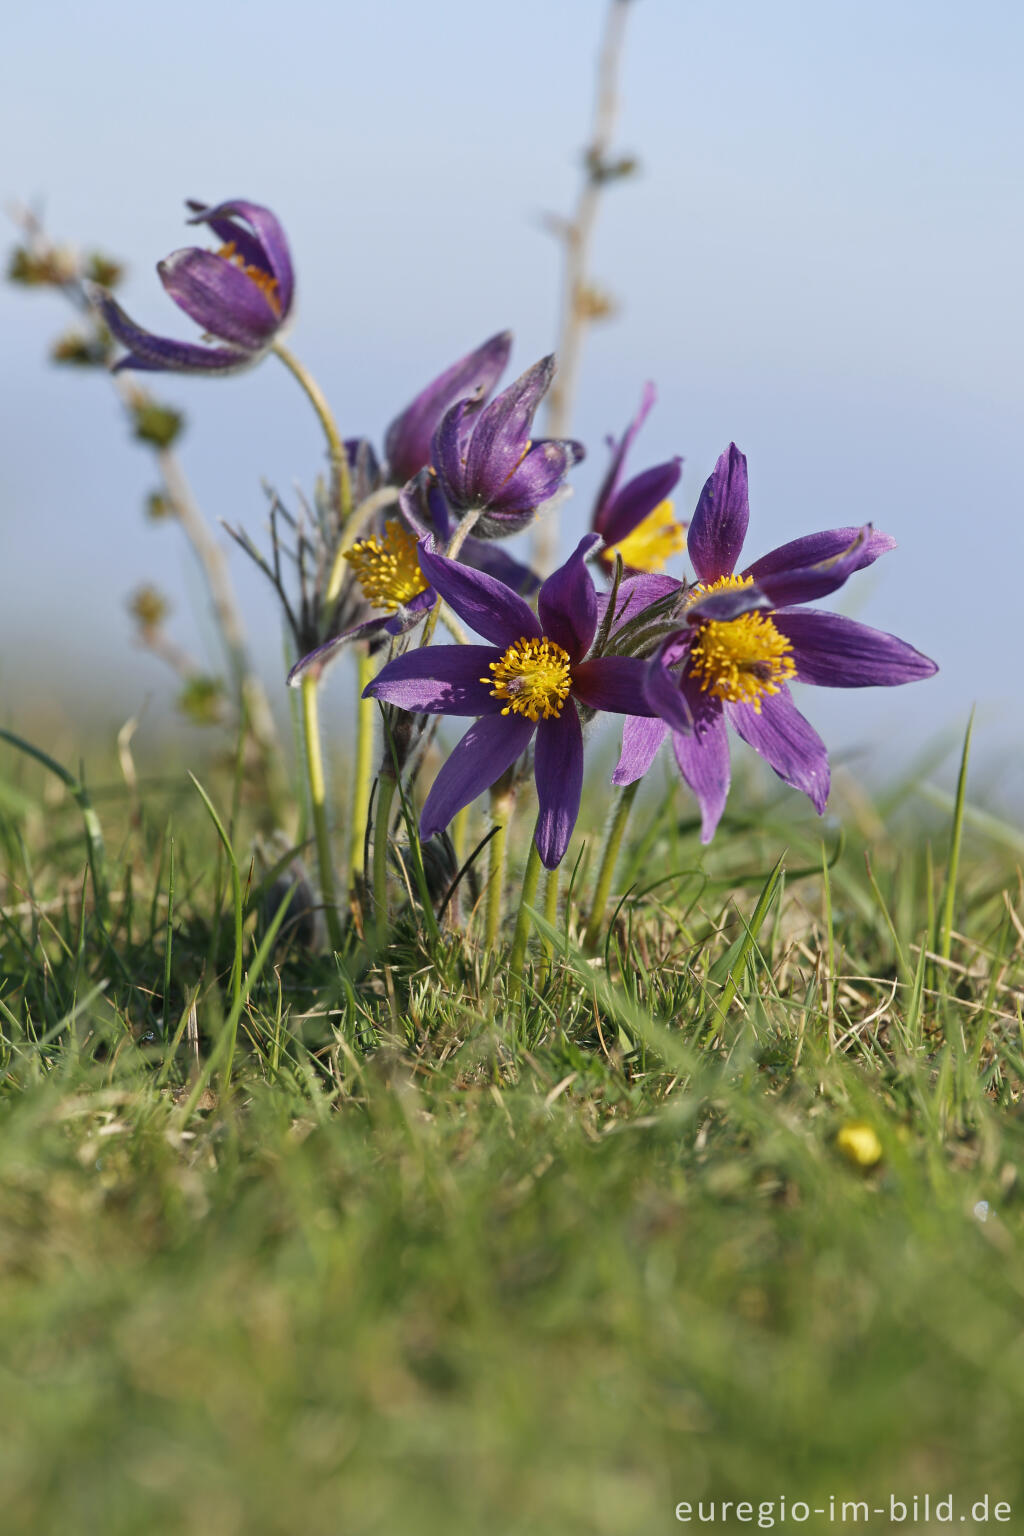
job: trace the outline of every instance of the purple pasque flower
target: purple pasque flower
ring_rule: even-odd
[[[782,545],[735,575],[748,521],[746,457],[731,444],[705,485],[688,534],[688,549],[699,583],[686,594],[685,623],[664,642],[652,660],[644,684],[645,700],[658,718],[628,720],[613,783],[630,784],[645,773],[666,733],[671,730],[678,768],[702,809],[702,842],[709,842],[721,817],[731,780],[726,722],[789,784],[807,794],[820,815],[829,794],[830,772],[825,745],[794,704],[787,684],[792,680],[833,687],[895,686],[935,674],[937,665],[901,639],[839,615],[802,606],[802,602],[835,592],[853,572],[870,564],[896,542],[868,525],[823,531]]]
[[[641,705],[645,663],[633,657],[588,657],[598,622],[597,594],[585,562],[598,540],[591,533],[540,587],[536,615],[520,595],[502,582],[432,552],[428,540],[420,544],[420,563],[432,586],[464,622],[490,643],[483,645],[440,645],[411,650],[386,664],[364,693],[409,711],[478,717],[439,771],[421,812],[420,835],[425,840],[442,830],[459,810],[488,788],[535,742],[534,770],[540,811],[534,839],[544,865],[554,869],[566,852],[579,811],[583,772],[582,709],[626,714]]]
[[[251,365],[267,351],[290,317],[294,296],[294,276],[288,245],[279,221],[266,207],[236,198],[212,207],[190,200],[191,224],[206,224],[221,243],[216,251],[193,247],[178,250],[156,265],[162,283],[174,302],[209,335],[227,345],[208,346],[157,336],[137,325],[105,290],[94,286],[92,296],[112,334],[129,350],[114,370],[191,373],[227,373]]]
[[[452,365],[422,391],[390,424],[384,437],[389,483],[403,486],[430,463],[432,440],[445,413],[460,400],[467,400],[471,407],[479,407],[490,395],[507,364],[512,342],[511,332],[505,331],[492,336],[479,347]]]
[[[584,446],[573,440],[532,440],[531,433],[534,415],[553,378],[556,360],[551,355],[538,362],[482,409],[475,400],[460,400],[446,412],[433,438],[431,460],[447,503],[454,515],[477,514],[476,532],[486,538],[505,537],[518,531],[532,520],[538,508],[558,492],[569,469],[584,457]]]
[[[624,485],[620,484],[628,452],[656,399],[655,386],[649,382],[645,387],[639,410],[620,440],[608,439],[612,457],[594,506],[591,527],[605,541],[598,557],[607,570],[614,567],[616,554],[620,556],[627,572],[659,572],[670,557],[686,547],[686,527],[675,519],[673,504],[669,498],[680,478],[682,458],[677,456],[632,478]]]

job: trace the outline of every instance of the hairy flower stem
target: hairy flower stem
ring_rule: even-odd
[[[374,950],[378,953],[384,948],[388,936],[387,872],[390,816],[392,804],[397,787],[397,779],[393,776],[390,763],[386,763],[378,778],[375,808],[372,879]]]
[[[556,868],[548,872],[545,890],[544,915],[547,922],[553,927],[557,926],[560,886],[560,870]],[[549,964],[553,956],[553,947],[549,939],[543,938],[542,945],[546,960]]]
[[[531,838],[526,866],[524,872],[510,961],[511,988],[510,999],[515,1005],[520,1001],[523,981],[523,969],[530,926],[530,915],[528,909],[535,903],[541,868],[541,861],[535,838]]]
[[[489,854],[488,879],[485,910],[485,941],[488,951],[493,953],[497,941],[501,923],[503,890],[508,828],[514,805],[514,792],[508,788],[497,788],[491,790],[490,805],[492,819],[499,827],[488,846]]]
[[[363,874],[366,830],[373,776],[374,725],[378,710],[375,699],[362,697],[365,688],[374,677],[375,667],[368,650],[364,648],[359,651],[357,662],[357,698],[355,776],[351,815],[349,867],[351,880]]]
[[[594,893],[592,911],[583,936],[583,948],[588,951],[596,946],[604,915],[625,830],[640,783],[638,780],[623,790],[617,804],[609,827]]]
[[[332,499],[342,521],[346,521],[352,512],[352,492],[348,458],[341,436],[326,398],[313,377],[292,353],[279,342],[275,342],[272,350],[293,375],[305,393],[318,417],[326,437],[332,474]]]
[[[342,947],[342,929],[337,903],[337,893],[332,861],[326,803],[326,789],[319,720],[318,680],[313,673],[304,676],[301,683],[302,721],[307,776],[319,869],[320,887],[331,948],[336,951]]]

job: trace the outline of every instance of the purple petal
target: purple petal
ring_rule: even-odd
[[[756,585],[714,591],[695,597],[688,605],[685,613],[686,621],[691,627],[706,621],[728,622],[748,612],[769,608],[771,605],[765,593]]]
[[[448,503],[455,509],[463,509],[469,506],[471,499],[467,488],[465,448],[469,425],[479,407],[477,402],[462,399],[446,412],[434,436],[431,447],[431,462],[437,473],[442,491]]]
[[[505,331],[494,336],[451,366],[422,391],[391,423],[385,436],[385,450],[393,482],[402,485],[430,461],[432,439],[444,415],[454,403],[469,396],[481,401],[490,394],[507,364],[512,342],[511,332]]]
[[[795,540],[772,551],[747,568],[744,575],[752,575],[777,608],[812,600],[829,594],[842,586],[851,574],[869,565],[883,553],[895,546],[895,540],[867,524],[860,528],[844,528],[825,531]]]
[[[534,414],[554,375],[556,359],[549,355],[528,370],[481,412],[471,438],[466,466],[466,481],[474,501],[479,505],[491,504],[520,462],[526,449]]]
[[[823,812],[829,792],[830,774],[826,749],[821,739],[797,709],[787,688],[783,687],[778,694],[762,696],[760,714],[750,704],[727,704],[725,713],[739,734],[774,770],[787,783],[808,795],[819,814]]]
[[[687,547],[691,562],[700,580],[708,583],[733,572],[739,557],[747,529],[749,515],[746,457],[731,443],[728,450],[721,455],[712,474],[705,484],[688,531]]]
[[[610,632],[613,636],[625,623],[638,619],[645,609],[675,592],[683,592],[683,583],[671,576],[652,573],[640,573],[634,576],[624,578],[619,585],[616,601],[616,607]],[[611,592],[598,592],[598,610],[599,622],[603,622],[611,596]]]
[[[640,658],[612,656],[603,656],[579,663],[572,670],[572,692],[579,702],[590,708],[604,712],[631,715],[652,715],[656,713],[646,704],[643,688],[648,663]]]
[[[176,304],[207,332],[233,344],[254,352],[266,346],[280,327],[280,319],[263,291],[240,268],[224,258],[198,248],[187,248],[175,252],[156,266],[165,289]]]
[[[286,678],[287,686],[297,687],[308,673],[314,672],[318,678],[330,663],[336,658],[347,645],[359,640],[370,640],[387,632],[388,622],[387,616],[376,616],[352,626],[309,652],[293,665]]]
[[[628,482],[605,510],[602,523],[593,522],[595,529],[600,532],[608,545],[614,545],[626,538],[671,494],[680,478],[683,459],[678,457],[645,471]]]
[[[607,511],[615,496],[626,458],[634,440],[656,400],[656,389],[652,382],[647,382],[644,387],[639,410],[617,444],[612,438],[606,439],[612,448],[612,458],[596,499],[592,519],[592,527],[610,542],[605,532],[604,521]]]
[[[205,223],[225,242],[233,241],[246,263],[260,267],[276,279],[282,320],[289,315],[294,297],[294,275],[290,252],[282,226],[274,214],[264,206],[242,199],[235,199],[210,208],[191,201],[187,204],[195,214],[190,223]],[[244,227],[236,223],[237,218],[245,221],[253,232],[254,239]]]
[[[419,545],[420,566],[428,581],[462,619],[484,638],[504,649],[521,638],[541,639],[542,633],[537,618],[522,597],[498,580],[432,552],[425,541]]]
[[[548,870],[557,867],[566,852],[578,817],[583,779],[583,754],[582,731],[577,708],[570,702],[559,716],[538,723],[535,752],[535,776],[539,807],[535,841],[542,862]]]
[[[612,782],[617,785],[628,785],[640,778],[647,772],[669,728],[660,718],[629,717],[625,720],[620,758],[612,776]]]
[[[668,661],[676,659],[677,642],[673,639],[661,646],[658,652],[647,664],[644,677],[643,694],[645,702],[651,711],[667,723],[675,731],[686,733],[694,728],[694,713],[683,685],[684,680],[680,673],[668,671]]]
[[[127,369],[152,372],[167,371],[186,373],[228,373],[250,367],[254,359],[251,353],[233,349],[208,347],[157,336],[143,329],[130,319],[113,298],[103,290],[93,286],[89,290],[89,296],[100,312],[106,325],[118,341],[129,350],[129,355],[119,360],[114,368],[115,372]]]
[[[364,690],[364,697],[377,698],[409,711],[467,716],[482,716],[500,713],[504,702],[492,696],[488,685],[482,680],[488,676],[488,666],[498,658],[492,647],[472,645],[437,645],[411,650],[387,663]]]
[[[500,488],[488,502],[488,508],[499,514],[534,511],[556,494],[570,468],[584,458],[585,450],[582,444],[573,440],[545,440],[535,442]]]
[[[429,586],[400,607],[397,612],[387,619],[385,626],[387,633],[393,636],[400,636],[409,632],[426,616],[426,611],[434,606],[438,594]]]
[[[420,824],[420,837],[426,840],[443,830],[459,810],[470,803],[500,777],[528,747],[536,726],[524,716],[496,716],[477,720],[469,729],[441,767],[423,806]]]
[[[697,800],[701,810],[702,820],[701,841],[706,844],[711,841],[724,809],[729,790],[731,773],[728,740],[724,717],[719,701],[713,700],[719,706],[717,710],[707,709],[702,712],[699,726],[691,733],[673,732],[673,748],[680,773]]]
[[[937,670],[936,664],[905,642],[889,634],[836,614],[808,609],[794,608],[778,612],[773,617],[776,628],[792,641],[792,655],[800,681],[831,687],[893,686],[932,676]]]
[[[585,655],[593,641],[597,625],[597,594],[585,560],[600,540],[596,534],[589,534],[582,539],[568,560],[542,583],[538,598],[538,611],[543,634],[560,645],[575,662]]]

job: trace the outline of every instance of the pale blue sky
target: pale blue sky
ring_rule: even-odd
[[[596,275],[622,300],[621,317],[592,335],[574,428],[592,449],[565,517],[566,541],[585,526],[608,430],[622,430],[648,377],[660,388],[634,467],[678,451],[686,456],[680,503],[689,511],[716,456],[732,437],[749,454],[752,494],[751,556],[805,530],[872,519],[901,546],[846,592],[845,610],[904,636],[941,662],[940,678],[893,693],[802,692],[807,713],[837,748],[910,741],[962,723],[977,699],[982,747],[992,756],[1022,744],[1019,622],[1024,476],[1016,450],[1022,419],[1021,317],[1024,13],[1016,3],[636,0],[627,43],[619,145],[639,155],[644,173],[608,194],[594,251]],[[346,430],[380,436],[391,414],[449,360],[501,326],[516,331],[515,363],[524,367],[553,345],[558,256],[540,215],[570,205],[587,124],[604,0],[343,4],[179,3],[170,11],[112,0],[84,7],[63,0],[7,17],[0,80],[2,195],[43,200],[54,231],[125,254],[132,266],[124,302],[143,323],[191,335],[152,273],[156,259],[187,241],[181,200],[243,195],[273,206],[290,232],[301,288],[293,345],[318,374]],[[133,653],[122,595],[153,575],[176,595],[178,635],[194,644],[193,582],[173,528],[150,528],[138,509],[151,480],[145,454],[128,444],[104,382],[47,367],[45,347],[64,317],[52,298],[2,292],[0,549],[7,578],[3,688],[14,689],[13,658],[46,650],[34,667],[57,699],[125,666],[123,715],[172,693],[157,663]],[[274,362],[227,382],[168,380],[162,391],[189,411],[186,466],[207,509],[257,531],[263,514],[259,478],[309,485],[320,463],[317,430],[293,384]],[[232,555],[271,686],[278,687],[279,626],[268,594]]]

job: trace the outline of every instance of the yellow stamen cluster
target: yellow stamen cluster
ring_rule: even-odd
[[[796,675],[791,642],[778,631],[770,615],[755,610],[728,621],[707,621],[701,627],[690,649],[690,670],[703,690],[726,702],[750,704],[760,714],[763,697],[778,693],[785,682]],[[753,584],[753,577],[725,576],[711,583],[701,583],[689,593],[690,601],[714,591],[739,589]]]
[[[602,558],[606,564],[613,565],[616,554],[621,555],[624,567],[638,571],[657,572],[662,570],[668,559],[686,548],[686,526],[675,519],[673,501],[666,499],[659,503],[654,509],[629,535],[603,552]]]
[[[427,589],[428,584],[419,565],[416,540],[402,522],[393,519],[385,524],[383,535],[357,542],[343,556],[354,571],[364,596],[370,605],[394,612]]]
[[[276,315],[281,316],[281,303],[278,294],[278,280],[269,273],[254,265],[245,263],[244,259],[236,249],[236,244],[232,241],[220,247],[215,254],[241,270],[262,292]]]
[[[501,712],[504,716],[510,713],[524,715],[532,721],[559,717],[570,691],[571,681],[570,657],[562,647],[547,639],[528,639],[524,637],[506,649],[500,660],[489,664],[491,675],[480,680],[490,685],[492,697],[509,701]]]

